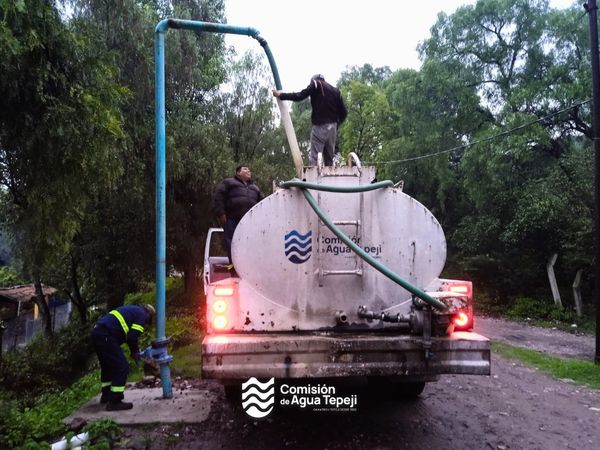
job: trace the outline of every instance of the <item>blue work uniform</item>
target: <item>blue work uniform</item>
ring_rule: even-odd
[[[102,389],[103,393],[110,389],[110,394],[122,397],[125,387],[129,370],[129,364],[121,348],[122,343],[127,343],[133,357],[137,358],[139,351],[138,338],[144,331],[144,327],[150,323],[151,315],[144,307],[135,305],[126,305],[111,311],[97,322],[91,333],[92,340],[100,363]]]

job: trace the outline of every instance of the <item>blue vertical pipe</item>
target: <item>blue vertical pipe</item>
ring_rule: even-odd
[[[156,342],[165,348],[164,356],[159,359],[163,393],[164,398],[172,398],[172,387],[168,362],[171,358],[166,355],[166,345],[168,341],[165,331],[165,317],[166,253],[166,162],[166,147],[165,138],[166,134],[165,115],[165,84],[164,37],[169,28],[193,30],[205,32],[245,35],[249,36],[257,40],[263,48],[267,56],[273,75],[276,88],[282,89],[278,71],[271,51],[265,39],[260,36],[258,31],[254,28],[187,20],[173,19],[165,19],[158,23],[155,30],[155,89],[156,171],[156,273]]]
[[[166,332],[165,328],[166,316],[165,286],[166,282],[166,192],[166,147],[165,138],[166,134],[165,115],[165,76],[164,53],[164,32],[159,32],[159,26],[155,34],[155,109],[156,149],[155,163],[156,191],[156,280],[155,284],[156,294],[156,337],[158,342],[166,342]],[[160,372],[164,398],[172,398],[172,389],[169,364],[160,362]]]

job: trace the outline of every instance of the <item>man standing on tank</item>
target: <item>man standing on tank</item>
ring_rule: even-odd
[[[283,100],[301,101],[310,96],[312,110],[311,119],[312,125],[310,142],[309,165],[317,165],[317,154],[322,153],[325,166],[332,166],[335,154],[337,135],[337,127],[346,119],[347,111],[339,90],[325,81],[323,75],[317,74],[312,77],[309,84],[304,90],[294,93],[286,93],[279,90],[273,90],[273,95]]]
[[[258,186],[253,182],[250,168],[246,164],[241,164],[236,169],[235,176],[224,180],[217,186],[213,199],[213,210],[224,230],[224,244],[229,260],[229,269],[233,270],[231,254],[231,244],[234,232],[238,224],[244,215],[256,204],[262,199],[262,194]]]

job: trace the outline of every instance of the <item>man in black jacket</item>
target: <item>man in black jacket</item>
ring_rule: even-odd
[[[273,95],[283,100],[301,101],[310,96],[312,109],[311,120],[312,124],[309,157],[309,165],[317,165],[317,153],[322,153],[325,166],[332,166],[335,153],[337,134],[337,127],[346,119],[347,111],[339,90],[325,81],[323,75],[317,74],[312,77],[309,85],[304,90],[294,93],[287,93],[277,90],[273,90]]]
[[[213,199],[213,210],[224,230],[224,243],[231,265],[231,243],[235,229],[243,216],[256,204],[263,198],[259,188],[252,180],[252,176],[251,171],[247,165],[239,165],[236,169],[235,177],[224,179],[217,187]]]

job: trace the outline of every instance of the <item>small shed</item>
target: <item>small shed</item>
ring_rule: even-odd
[[[43,330],[43,323],[38,306],[35,302],[35,286],[32,284],[16,286],[8,288],[0,288],[0,319],[5,325],[2,342],[2,351],[9,351],[27,345],[35,335]],[[42,290],[45,300],[50,310],[51,328],[56,331],[65,326],[69,320],[72,305],[70,301],[60,299],[58,289],[43,285]]]
[[[33,311],[34,319],[38,318],[39,312],[34,300],[36,295],[34,284],[22,285],[5,288],[0,288],[0,320],[7,320],[18,317],[25,312]],[[42,290],[46,302],[49,306],[53,300],[54,302],[54,297],[58,290],[49,286],[42,285]]]

